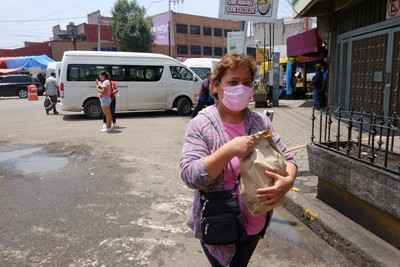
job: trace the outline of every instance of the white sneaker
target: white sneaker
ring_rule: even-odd
[[[102,128],[105,129],[106,127],[106,123],[103,123]]]
[[[112,127],[115,128],[119,128],[119,124],[118,126],[117,123],[114,123]]]
[[[111,132],[112,130],[112,128],[103,128],[102,127],[101,132]]]

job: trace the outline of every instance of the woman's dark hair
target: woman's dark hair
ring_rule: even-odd
[[[253,57],[246,54],[241,54],[231,53],[224,56],[221,60],[216,66],[214,72],[212,76],[211,88],[210,93],[214,98],[218,99],[218,95],[213,90],[215,82],[220,82],[222,78],[226,73],[230,69],[236,69],[240,67],[248,67],[248,68],[253,79],[253,81],[257,70],[256,60]]]
[[[110,74],[109,76],[108,72],[104,71],[101,71],[99,75],[103,75],[107,78],[105,79],[110,79]]]

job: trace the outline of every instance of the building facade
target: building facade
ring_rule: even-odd
[[[326,60],[329,64],[330,74],[328,103],[331,108],[341,107],[345,110],[360,111],[358,110],[371,111],[389,116],[395,112],[400,115],[400,10],[400,2],[392,0],[326,0],[322,1],[314,0],[295,0],[293,6],[299,17],[316,16],[318,20],[318,34],[328,46],[328,54]]]
[[[169,55],[179,60],[183,61],[187,58],[207,57],[210,58],[219,58],[226,54],[227,48],[227,33],[233,31],[241,31],[241,26],[240,22],[214,18],[178,13],[170,11],[152,17],[153,23],[153,33],[156,35],[155,46],[152,51],[158,53]]]

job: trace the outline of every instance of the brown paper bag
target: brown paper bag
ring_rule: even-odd
[[[273,185],[273,180],[266,176],[265,171],[266,170],[272,171],[281,175],[286,175],[286,160],[280,149],[272,138],[274,136],[268,131],[263,131],[254,135],[255,139],[255,150],[248,156],[240,159],[241,174],[240,187],[241,196],[246,206],[253,215],[256,216],[267,213],[270,210],[284,203],[284,197],[276,204],[272,206],[260,205],[260,204],[256,197],[256,190],[259,188],[265,187]]]

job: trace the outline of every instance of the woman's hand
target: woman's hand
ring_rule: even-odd
[[[216,151],[210,155],[204,158],[205,166],[207,168],[209,176],[213,179],[216,179],[221,173],[225,167],[233,157],[237,156],[239,158],[247,156],[254,150],[254,137],[250,136],[240,136],[242,137],[237,137],[226,143],[222,146]]]
[[[234,156],[236,156],[240,158],[248,156],[254,149],[255,145],[253,136],[241,136],[233,139],[229,142],[228,142],[233,152]]]
[[[270,186],[263,188],[257,189],[257,198],[260,202],[261,205],[273,205],[279,202],[292,187],[294,183],[295,178],[297,174],[297,166],[292,163],[288,163],[287,168],[287,174],[284,176],[265,170],[265,174],[272,180]]]

